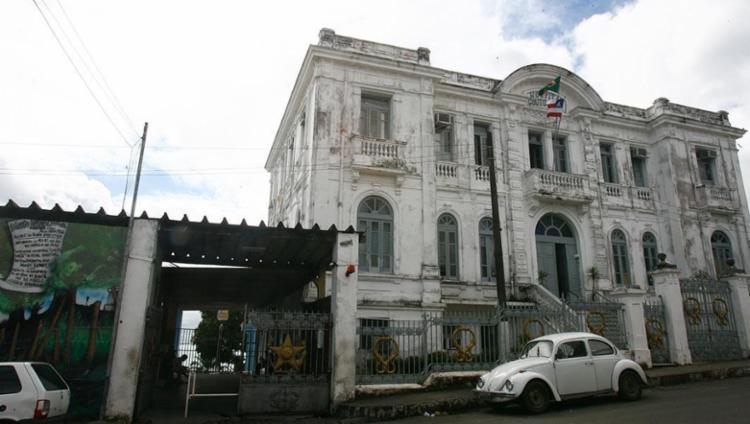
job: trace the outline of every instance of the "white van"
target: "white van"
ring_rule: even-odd
[[[0,421],[42,420],[46,422],[55,421],[62,421],[66,420],[70,399],[70,391],[68,386],[61,376],[50,364],[39,362],[0,362]]]

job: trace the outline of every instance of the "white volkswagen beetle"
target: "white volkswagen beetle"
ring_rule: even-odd
[[[589,333],[559,333],[534,339],[525,346],[519,359],[500,365],[481,377],[475,390],[482,398],[494,402],[507,402],[517,400],[531,413],[540,413],[546,411],[552,401],[557,401],[600,394],[617,393],[623,399],[631,401],[640,399],[642,386],[647,384],[645,373],[637,363],[624,357],[613,344],[603,337]]]

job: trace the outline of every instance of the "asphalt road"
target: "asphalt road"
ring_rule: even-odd
[[[623,402],[614,397],[604,397],[577,400],[555,405],[546,414],[536,415],[529,415],[518,406],[487,407],[472,411],[444,416],[428,417],[415,417],[394,421],[398,423],[420,423],[425,424],[452,423],[491,423],[496,424],[531,423],[605,423],[609,424],[676,423],[698,423],[702,424],[735,423],[750,423],[750,377],[722,380],[646,389],[641,400],[634,402]]]

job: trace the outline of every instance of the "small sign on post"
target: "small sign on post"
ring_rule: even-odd
[[[227,321],[229,317],[229,311],[227,310],[218,310],[217,313],[217,320],[220,321]]]

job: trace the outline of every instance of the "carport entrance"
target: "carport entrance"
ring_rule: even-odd
[[[225,392],[233,385],[239,396],[229,407],[242,414],[277,412],[324,412],[329,408],[331,369],[331,302],[326,287],[326,271],[333,269],[336,243],[340,233],[334,226],[328,230],[275,227],[201,223],[168,220],[165,216],[160,222],[158,233],[158,250],[162,265],[157,275],[145,337],[139,378],[136,414],[143,415],[148,409],[168,408],[175,413],[182,413],[186,386],[169,387],[169,374],[181,346],[195,344],[196,339],[180,331],[179,318],[184,310],[216,311],[225,309],[242,314],[242,324],[239,329],[242,342],[238,349],[231,347],[231,359],[219,353],[219,360],[203,361],[199,358],[184,364],[198,375],[197,390]],[[312,296],[304,289],[315,284]],[[345,233],[355,233],[350,227]],[[348,241],[347,247],[357,245]]]

